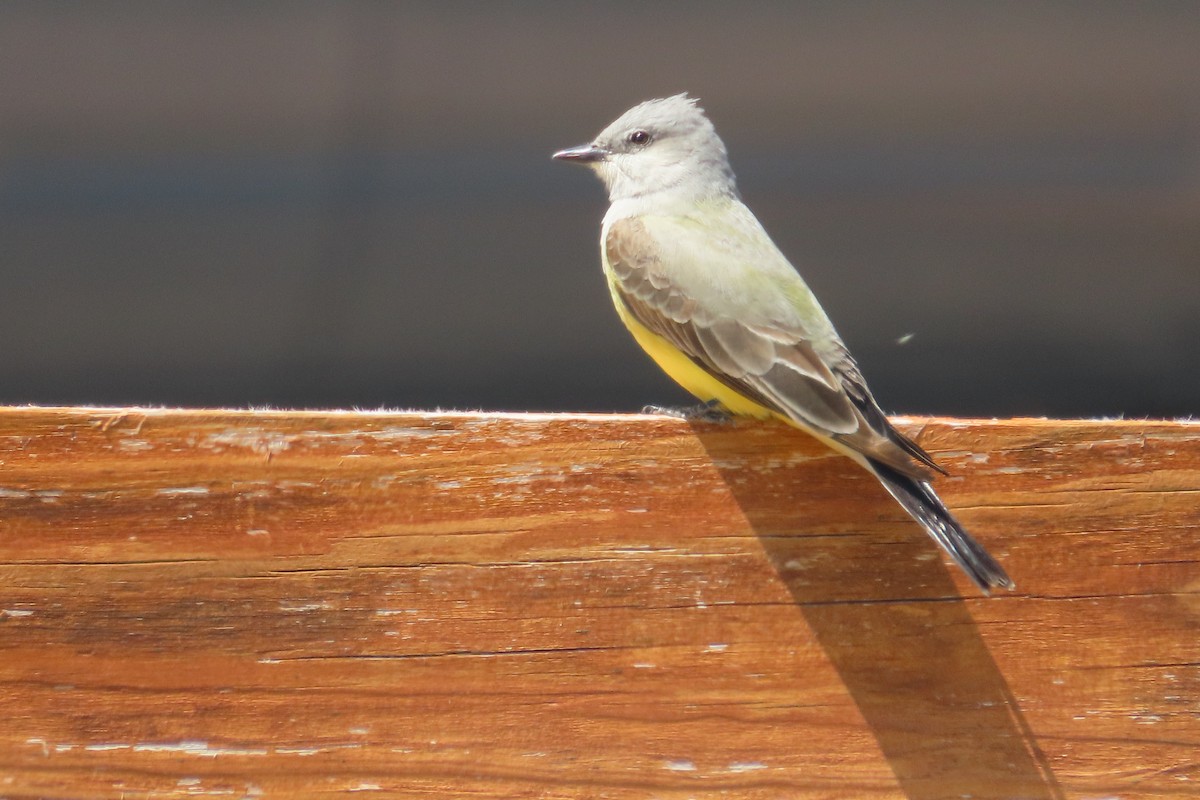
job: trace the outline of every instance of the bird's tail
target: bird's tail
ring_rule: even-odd
[[[993,588],[1013,589],[1015,585],[1002,567],[962,526],[951,514],[934,491],[929,482],[910,477],[888,466],[872,460],[869,465],[888,491],[962,569],[985,594]]]

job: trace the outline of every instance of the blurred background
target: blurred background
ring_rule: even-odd
[[[886,410],[960,415],[1175,416],[1200,412],[1200,12],[1192,2],[816,2],[760,3],[122,2],[84,3],[5,0],[0,12],[0,402],[520,410],[635,410],[647,403],[690,403],[636,347],[615,318],[600,272],[597,237],[606,199],[588,171],[550,161],[552,150],[584,142],[636,101],[686,90],[699,97],[728,145],[744,198],[818,293]]]

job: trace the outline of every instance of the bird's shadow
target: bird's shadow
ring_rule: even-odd
[[[763,546],[768,557],[874,735],[902,790],[910,800],[956,797],[1056,800],[1064,796],[1022,713],[936,547],[870,477],[849,460],[824,449],[808,436],[782,425],[724,424],[695,420],[691,426]],[[862,520],[873,520],[870,531],[863,531]],[[972,602],[1005,602],[1000,598]]]

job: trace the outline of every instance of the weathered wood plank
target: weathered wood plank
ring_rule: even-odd
[[[402,796],[550,797],[1144,798],[1200,794],[1200,424],[1178,422],[909,420],[903,425],[955,473],[939,484],[944,498],[1008,567],[1018,591],[981,598],[864,472],[793,431],[771,424],[698,424],[657,417],[609,416],[3,409],[0,413],[0,791],[3,797],[148,797],[341,793],[355,789]]]

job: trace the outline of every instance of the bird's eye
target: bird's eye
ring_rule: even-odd
[[[647,131],[643,130],[636,130],[627,135],[627,140],[630,144],[639,145],[645,145],[650,141],[651,137]]]

